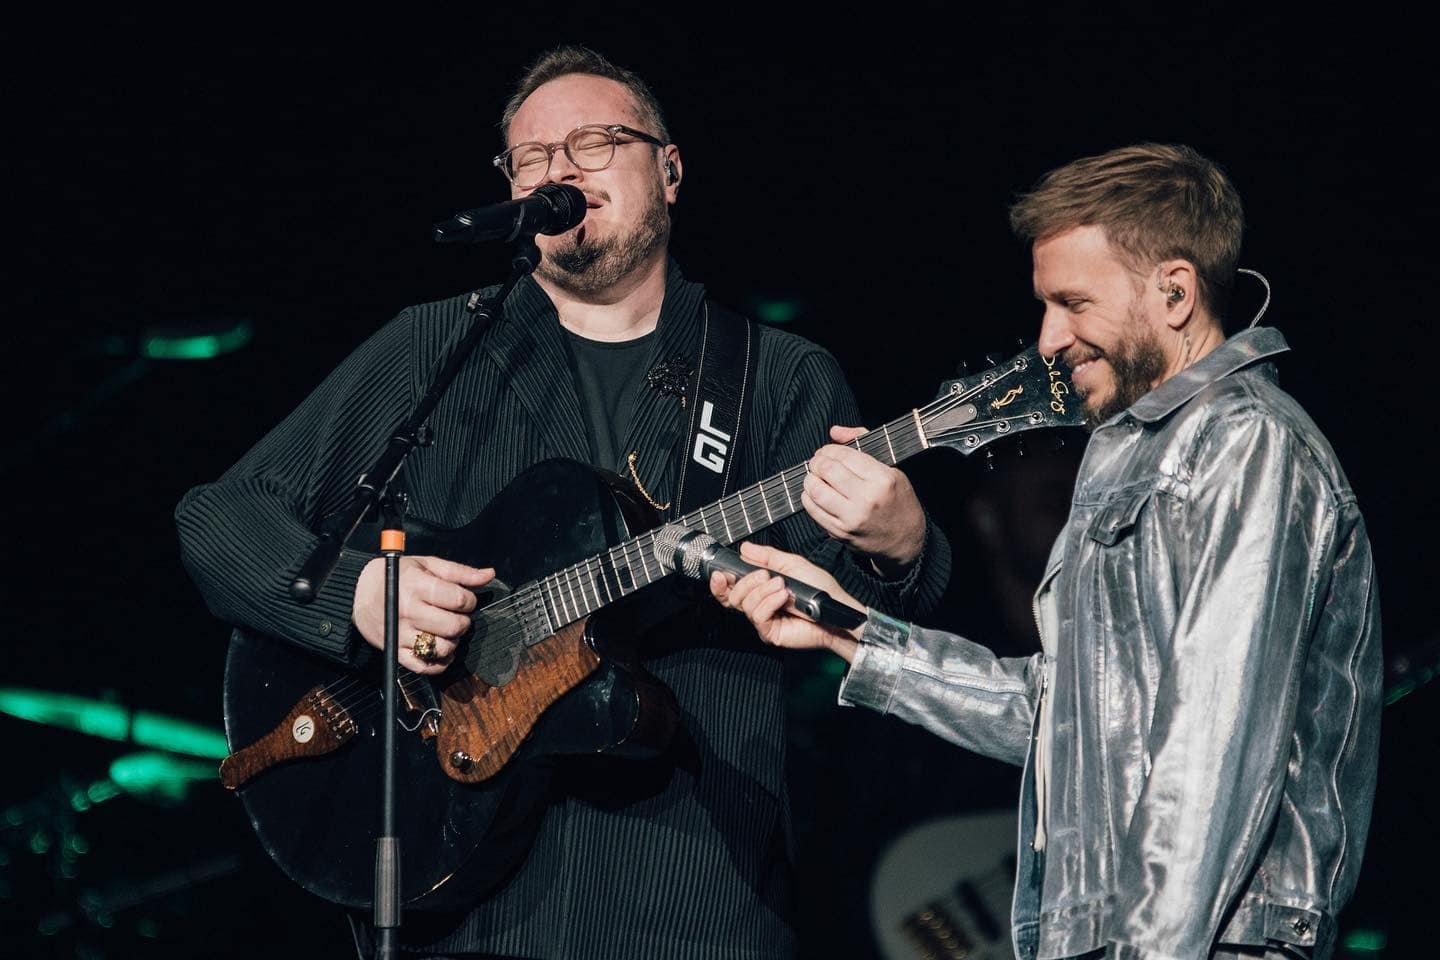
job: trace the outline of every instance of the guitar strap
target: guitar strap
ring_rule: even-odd
[[[693,399],[677,493],[671,505],[670,519],[675,519],[707,503],[715,502],[733,489],[738,472],[736,468],[753,392],[757,360],[753,322],[739,314],[706,300],[704,304],[702,354],[687,395]]]

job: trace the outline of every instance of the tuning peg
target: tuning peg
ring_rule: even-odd
[[[968,362],[962,361],[956,366],[956,372],[959,377],[963,378],[968,375],[969,371]]]
[[[1023,350],[1029,346],[1027,342],[1024,338],[1017,337],[1015,342],[1018,349]]]
[[[1065,449],[1066,444],[1065,438],[1063,433],[1055,433],[1055,450]]]
[[[991,366],[997,365],[1000,361],[999,355],[994,353],[988,353],[984,355],[985,362]]]
[[[985,452],[985,462],[987,470],[991,471],[995,470],[995,465],[994,452],[992,448],[987,448]]]
[[[1023,438],[1016,438],[1015,443],[1015,450],[1017,457],[1022,457],[1026,456],[1026,450],[1024,440]]]

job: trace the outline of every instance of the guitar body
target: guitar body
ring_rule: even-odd
[[[522,860],[549,786],[554,760],[567,755],[654,756],[666,743],[678,716],[672,694],[642,668],[607,624],[623,622],[626,603],[564,627],[518,654],[518,673],[500,686],[489,684],[460,665],[434,680],[407,673],[406,689],[419,691],[419,712],[404,713],[397,736],[398,832],[402,854],[402,900],[409,908],[446,909],[461,906],[500,883]],[[236,631],[227,657],[224,702],[227,737],[234,751],[265,739],[317,686],[329,691],[320,709],[307,712],[319,733],[291,724],[282,732],[318,738],[327,732],[326,717],[341,709],[352,732],[333,751],[268,765],[238,790],[266,853],[296,882],[325,899],[351,907],[368,907],[373,899],[374,841],[380,822],[382,767],[381,657],[372,655],[359,670],[351,670],[271,638]],[[407,552],[497,567],[497,582],[520,585],[623,540],[648,519],[612,480],[572,460],[541,462],[513,481],[473,522],[458,530],[420,529],[407,533]],[[487,739],[510,738],[509,762],[468,783],[450,757],[491,714],[499,718]],[[441,715],[426,737],[423,710],[438,707]],[[518,723],[529,712],[537,722]]]

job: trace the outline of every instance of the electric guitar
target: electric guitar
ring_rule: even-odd
[[[396,761],[403,813],[396,831],[405,854],[401,898],[408,908],[441,909],[461,905],[498,883],[523,858],[535,812],[543,806],[548,764],[528,761],[579,755],[653,756],[663,749],[678,720],[674,698],[604,622],[656,593],[641,593],[668,575],[653,553],[657,518],[619,478],[564,459],[539,463],[516,478],[468,525],[452,530],[407,528],[407,551],[497,568],[497,579],[482,591],[470,635],[448,671],[434,680],[401,670],[400,690],[405,706]],[[224,709],[231,754],[221,765],[222,783],[239,794],[263,847],[287,875],[318,896],[355,908],[371,905],[375,829],[379,821],[381,679],[379,665],[350,671],[272,638],[235,631],[226,664]],[[1081,410],[1065,369],[1032,346],[1007,361],[970,377],[947,381],[934,401],[864,435],[851,445],[892,466],[932,446],[967,452],[1023,431],[1081,424]],[[799,464],[673,521],[730,545],[799,511],[806,465]]]

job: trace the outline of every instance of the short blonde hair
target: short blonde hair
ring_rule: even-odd
[[[1200,301],[1217,320],[1223,320],[1234,284],[1244,225],[1243,210],[1237,190],[1221,168],[1188,146],[1143,143],[1076,160],[1044,175],[1030,191],[1022,195],[1010,209],[1010,227],[1019,238],[1033,243],[1078,226],[1098,225],[1138,275],[1164,260],[1184,258],[1198,268]]]

